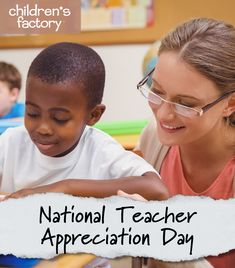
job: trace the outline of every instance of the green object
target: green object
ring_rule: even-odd
[[[106,122],[100,122],[94,125],[94,127],[99,129],[109,134],[110,135],[124,135],[139,134],[146,125],[147,125],[148,121],[149,120],[139,120],[137,121],[126,121]]]

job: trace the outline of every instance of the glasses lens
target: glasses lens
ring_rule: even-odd
[[[153,103],[157,105],[161,105],[162,101],[162,99],[157,95],[150,90],[149,91],[149,95],[148,100]]]
[[[191,117],[200,116],[200,111],[198,111],[189,107],[183,106],[184,105],[174,104],[175,112],[180,115],[187,117]]]
[[[160,97],[151,91],[148,87],[144,85],[145,86],[141,86],[140,90],[143,96],[147,99],[148,99],[148,101],[157,105],[160,105],[162,101]]]
[[[192,117],[199,116],[203,114],[203,110],[198,110],[194,108],[189,107],[169,101],[165,100],[151,90],[152,86],[152,80],[150,75],[149,77],[144,80],[143,80],[139,83],[137,87],[140,91],[143,96],[150,102],[156,105],[160,106],[163,103],[161,102],[165,102],[172,105],[173,108],[176,113],[182,116],[188,117]]]

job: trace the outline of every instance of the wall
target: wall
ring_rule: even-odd
[[[3,48],[23,48],[44,47],[50,44],[63,41],[68,41],[91,45],[124,44],[147,43],[151,43],[161,38],[171,29],[177,24],[194,17],[211,17],[224,20],[235,25],[235,15],[234,17],[235,4],[235,0],[154,0],[154,17],[155,19],[153,27],[123,30],[94,31],[82,32],[78,34],[57,34],[13,36],[0,36],[0,47]]]
[[[142,78],[141,67],[143,57],[150,45],[149,44],[141,45],[124,45],[102,46],[92,46],[102,58],[105,64],[107,73],[105,91],[103,102],[108,108],[102,118],[102,121],[135,120],[148,118],[151,114],[146,101],[145,100],[136,89],[137,82]],[[4,60],[16,65],[21,72],[23,77],[23,85],[20,99],[24,101],[24,95],[25,81],[29,65],[33,59],[42,49],[2,49],[0,52],[0,60]]]
[[[40,44],[46,45],[50,43],[57,42],[64,40],[90,44],[106,42],[110,43],[131,42],[130,37],[134,36],[135,42],[149,42],[160,38],[174,26],[179,23],[193,17],[203,16],[212,17],[225,20],[235,25],[235,15],[234,17],[235,4],[234,0],[155,0],[155,13],[156,21],[154,29],[133,30],[127,31],[124,37],[122,31],[114,33],[111,31],[88,33],[82,33],[78,35],[69,35],[62,38],[60,35],[37,36],[0,37],[0,47],[22,47],[22,43],[25,47],[29,46],[34,47]],[[141,69],[141,65],[143,57],[150,44],[140,44],[138,45],[122,45],[100,46],[93,47],[102,57],[106,66],[107,71],[107,75],[104,99],[104,102],[107,106],[107,110],[102,119],[103,121],[143,119],[148,118],[151,114],[145,101],[136,90],[136,84],[142,78]],[[13,49],[9,50],[5,49],[0,49],[0,60],[4,60],[9,61],[15,64],[23,74],[23,79],[25,80],[27,70],[31,61],[41,49]],[[152,33],[147,37],[143,38],[143,32],[148,32]],[[24,92],[22,91],[21,99],[24,99]]]

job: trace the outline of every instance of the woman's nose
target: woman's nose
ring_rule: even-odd
[[[158,119],[165,120],[169,121],[174,119],[175,117],[175,113],[174,111],[171,103],[164,102],[163,101],[159,107],[155,110],[152,109],[155,115]]]

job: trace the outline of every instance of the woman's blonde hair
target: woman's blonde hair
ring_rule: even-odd
[[[159,56],[162,52],[169,51],[175,51],[179,53],[180,57],[197,71],[209,79],[214,82],[214,83],[222,93],[235,89],[235,29],[233,26],[222,21],[206,18],[196,18],[198,19],[193,19],[182,24],[177,27],[171,32],[161,41],[161,45],[159,49]],[[235,126],[235,112],[229,118],[229,124]]]

